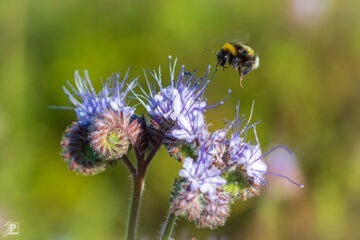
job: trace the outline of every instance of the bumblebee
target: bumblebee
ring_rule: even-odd
[[[236,43],[228,42],[223,45],[219,53],[216,54],[218,63],[216,64],[222,68],[231,67],[236,71],[238,71],[240,76],[240,86],[243,87],[242,84],[243,76],[247,74],[252,70],[258,68],[259,64],[259,58],[253,49],[246,45],[240,43]]]

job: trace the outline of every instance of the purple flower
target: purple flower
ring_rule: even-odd
[[[120,75],[117,74],[110,78],[104,83],[100,92],[96,92],[88,75],[87,71],[85,71],[85,78],[81,78],[77,70],[75,73],[75,88],[67,81],[67,87],[62,87],[65,93],[74,106],[78,120],[67,128],[61,142],[63,150],[63,158],[69,165],[70,169],[85,175],[94,174],[104,171],[108,165],[110,165],[127,153],[131,145],[138,149],[138,143],[143,130],[141,124],[133,114],[135,109],[127,105],[126,100],[127,94],[136,84],[136,79],[129,84],[125,90],[125,82],[128,77],[128,71],[124,76],[122,81],[120,81]]]
[[[206,151],[203,147],[200,151],[197,161],[195,161],[191,158],[185,158],[183,165],[183,169],[179,173],[180,176],[185,179],[186,182],[189,182],[189,190],[193,192],[200,190],[203,193],[207,193],[211,194],[215,192],[217,188],[219,188],[226,184],[226,180],[223,178],[221,176],[222,171],[214,167],[211,156]]]
[[[224,172],[213,164],[213,156],[207,152],[206,148],[204,146],[199,149],[199,155],[196,161],[189,157],[184,159],[183,168],[179,173],[181,178],[176,183],[178,191],[175,190],[171,204],[171,211],[178,216],[187,216],[189,221],[194,221],[198,227],[205,228],[205,227],[214,228],[224,225],[225,221],[230,214],[230,199],[226,192],[221,188],[226,184],[226,180],[220,175]]]
[[[183,164],[183,168],[179,173],[181,179],[180,190],[176,193],[171,204],[171,211],[178,216],[187,216],[188,220],[195,222],[197,227],[202,228],[209,228],[214,229],[225,224],[226,219],[230,216],[230,206],[231,200],[229,195],[225,192],[223,188],[227,182],[222,176],[224,170],[218,162],[224,157],[226,149],[226,131],[219,130],[215,132],[211,135],[206,143],[202,145],[198,152],[198,157],[196,161],[191,158],[185,158]]]
[[[207,127],[205,123],[203,114],[200,112],[194,111],[187,114],[179,115],[176,122],[177,123],[171,131],[171,135],[175,138],[181,140],[185,140],[188,142],[192,142],[196,139],[200,139],[198,140],[201,141],[206,137],[208,133],[206,127],[207,129]]]
[[[263,161],[262,154],[255,127],[256,124],[248,126],[248,122],[243,128],[240,128],[241,120],[238,116],[232,123],[236,127],[229,141],[229,167],[235,167],[242,170],[245,174],[251,181],[251,184],[256,186],[263,187],[266,183],[265,176],[264,176],[267,172],[267,165]],[[253,129],[255,137],[257,144],[255,145],[246,142],[245,136],[243,136],[249,129]]]
[[[249,145],[245,143],[245,142],[244,138],[240,137],[240,135],[238,134],[233,134],[230,139],[229,144],[229,153],[231,164],[242,165],[246,162],[246,158],[245,157],[244,152]]]
[[[170,84],[167,86],[163,86],[161,71],[158,72],[154,71],[150,73],[158,86],[158,90],[154,87],[153,87],[148,80],[149,93],[146,93],[144,89],[141,88],[143,95],[135,94],[138,99],[146,108],[151,118],[157,122],[167,127],[167,134],[176,139],[191,142],[195,140],[201,141],[208,133],[206,124],[204,118],[204,113],[208,107],[203,95],[206,88],[209,82],[207,78],[210,72],[210,66],[207,70],[203,78],[195,78],[194,74],[191,74],[185,71],[185,67],[181,66],[180,72],[177,78],[175,80],[175,69],[176,61],[175,59],[173,66],[170,60]]]
[[[246,171],[247,176],[252,180],[255,185],[263,186],[267,183],[266,182],[264,175],[266,174],[267,170],[267,165],[262,160],[262,153],[260,147],[260,145],[254,145],[256,146],[251,146],[247,147],[244,151],[244,155],[246,160],[244,164]]]
[[[75,111],[80,125],[86,126],[90,124],[95,116],[106,110],[111,109],[116,111],[121,109],[122,110],[127,109],[125,110],[133,113],[134,109],[127,106],[126,101],[126,97],[128,93],[136,84],[136,79],[129,84],[127,88],[124,91],[125,82],[128,77],[128,71],[124,76],[122,81],[120,81],[120,74],[116,74],[105,82],[101,91],[97,93],[94,88],[90,79],[87,71],[85,71],[85,78],[81,78],[78,71],[75,71],[74,78],[75,76],[75,87],[73,87],[71,83],[67,82],[67,87],[62,87],[65,93],[74,106]]]

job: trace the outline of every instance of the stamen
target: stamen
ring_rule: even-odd
[[[291,157],[295,157],[295,153],[292,151],[287,146],[281,145],[277,145],[279,146],[276,146],[271,149],[262,155],[263,159],[264,158],[275,151],[275,150],[282,149],[283,149],[288,152]]]
[[[146,96],[143,96],[138,94],[133,91],[133,89],[130,89],[130,90],[139,101],[142,105],[146,108],[147,105],[145,101],[149,99],[146,98]],[[142,91],[144,90],[140,87],[140,88]],[[140,98],[143,97],[144,99],[144,100]]]
[[[229,88],[227,96],[222,100],[217,103],[216,103],[212,105],[207,106],[206,109],[213,109],[218,107],[224,104],[230,97],[232,90],[230,89]]]
[[[207,69],[204,75],[205,80],[206,79],[211,71],[211,65],[208,65]]]
[[[177,80],[177,85],[183,82],[184,78],[185,75],[186,77],[185,66],[183,65],[181,65],[179,73]],[[171,87],[173,88],[175,87],[174,85],[174,81],[176,80],[172,81],[171,82]]]
[[[173,66],[171,62],[172,58],[171,55],[168,56],[169,62],[170,75],[171,79],[171,85],[173,86],[174,79],[175,73],[175,69],[177,61],[177,59],[176,57],[173,64]],[[159,72],[160,74],[160,71]]]
[[[259,146],[260,144],[257,134],[256,130],[256,126],[253,126],[253,130],[256,141]]]
[[[153,95],[153,93],[149,80],[146,73],[147,72],[144,68],[143,73],[144,71],[144,76],[146,80],[146,81],[149,91],[150,96],[153,97],[152,93]]]
[[[85,89],[86,89],[90,88],[91,92],[94,92],[92,93],[96,94],[96,92],[94,88],[90,79],[90,77],[88,71],[89,70],[86,70],[84,71],[86,83],[85,81],[81,81],[84,83]]]
[[[260,123],[259,122],[259,121],[253,124],[249,125],[253,114],[255,101],[254,102],[253,100],[252,105],[250,112],[250,115],[247,122],[246,123],[243,129],[241,130],[240,135],[241,135],[247,132],[249,130],[247,129],[253,128],[254,130],[254,134],[257,142],[259,145],[259,143],[256,132],[255,126]],[[237,114],[237,119],[240,119],[238,114],[239,112],[239,105],[241,104],[238,104],[237,108],[236,106]]]
[[[290,182],[298,186],[298,187],[303,189],[305,186],[302,184],[296,182],[290,178],[284,175],[280,174],[267,171],[266,173],[270,175],[281,177],[286,179]]]
[[[83,104],[78,101],[69,91],[65,86],[63,86],[63,90],[65,93],[65,95],[67,95],[69,99],[76,107],[80,107],[84,109],[86,109],[83,105]]]
[[[279,146],[274,147],[267,152],[262,155],[262,158],[264,158],[268,156],[270,154],[279,149],[283,149],[291,156],[289,157],[295,158],[295,154],[286,146],[282,145],[277,145]],[[292,183],[300,187],[300,188],[304,188],[304,185],[296,182],[288,177],[284,175],[267,171],[267,175],[268,174],[284,178],[291,182]]]
[[[246,124],[246,126],[248,126],[251,120],[253,113],[255,101],[253,101],[252,104],[249,118]]]
[[[217,72],[218,70],[216,65],[215,71],[214,69],[212,76],[211,74],[210,80],[211,78],[212,80],[215,76],[215,75]]]

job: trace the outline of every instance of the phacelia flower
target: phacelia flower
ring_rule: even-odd
[[[264,177],[267,171],[267,166],[262,160],[262,155],[260,147],[260,145],[255,145],[247,148],[245,148],[244,153],[246,160],[244,164],[246,171],[247,176],[252,180],[253,184],[261,186],[263,186],[267,183]]]
[[[264,161],[255,128],[256,128],[256,124],[250,125],[247,124],[241,128],[242,119],[237,115],[236,119],[231,123],[233,126],[233,133],[232,133],[228,143],[228,159],[227,164],[228,172],[227,176],[228,184],[225,188],[227,192],[235,198],[241,197],[239,198],[244,201],[251,197],[257,196],[261,193],[261,188],[266,185],[266,181],[265,176],[267,172],[267,166]],[[255,145],[246,141],[245,135],[249,129],[253,130],[255,138],[257,142]]]
[[[117,111],[127,107],[126,98],[128,93],[136,84],[136,79],[129,83],[126,90],[124,89],[125,83],[128,77],[128,73],[125,74],[122,81],[120,81],[120,74],[116,74],[111,78],[108,79],[103,85],[102,89],[98,94],[95,90],[90,79],[87,71],[85,71],[85,78],[81,78],[78,71],[75,71],[75,87],[73,87],[71,83],[67,82],[67,87],[62,87],[65,93],[74,106],[75,111],[79,121],[79,124],[85,126],[91,124],[93,119],[96,115],[100,114],[106,110],[111,109]]]
[[[203,147],[200,151],[198,159],[195,161],[191,158],[185,158],[183,165],[183,169],[179,173],[180,176],[185,179],[185,181],[189,182],[189,190],[194,191],[200,190],[203,194],[209,192],[210,194],[216,191],[216,189],[222,186],[226,183],[225,179],[221,177],[221,173],[222,173],[220,169],[216,169],[213,165],[211,155],[207,154],[207,153]]]
[[[101,172],[105,170],[106,165],[94,150],[90,147],[88,135],[88,130],[85,126],[80,125],[76,122],[74,122],[66,129],[61,141],[61,145],[63,149],[62,156],[64,160],[68,163],[70,169],[79,173],[83,175],[93,175]]]
[[[175,71],[176,59],[174,64],[170,63],[170,84],[167,86],[163,86],[161,71],[158,74],[156,71],[150,72],[158,87],[152,87],[148,80],[149,93],[146,93],[144,89],[141,89],[144,95],[135,94],[147,110],[152,120],[163,128],[168,136],[181,140],[189,142],[192,142],[196,139],[201,139],[208,134],[207,127],[204,120],[204,113],[208,107],[205,100],[203,93],[209,82],[207,78],[210,72],[210,66],[207,70],[204,76],[200,78],[195,78],[194,74],[191,74],[185,71],[185,67],[181,66],[180,72],[177,78],[175,80]]]
[[[109,110],[104,111],[103,113],[96,116],[90,128],[89,138],[91,147],[102,157],[106,160],[115,160],[120,158],[127,153],[131,145],[136,145],[139,135],[142,131],[141,125],[137,119],[131,120],[133,113],[133,108],[125,108],[119,111]]]
[[[198,157],[195,162],[191,157],[184,158],[183,169],[179,171],[180,179],[175,182],[173,195],[171,205],[171,210],[175,215],[187,217],[189,221],[193,221],[200,227],[207,227],[214,228],[223,225],[226,219],[229,215],[229,198],[221,188],[226,184],[226,180],[221,177],[222,171],[214,166],[211,156],[206,151],[205,147],[202,147],[199,151]]]
[[[229,152],[230,162],[233,164],[239,165],[243,165],[246,161],[246,156],[244,155],[244,151],[251,145],[247,144],[246,145],[245,139],[241,137],[238,133],[236,133],[232,135],[229,141]]]
[[[134,114],[134,108],[128,106],[126,102],[126,98],[129,92],[136,84],[136,79],[130,83],[125,87],[125,83],[128,77],[128,73],[126,73],[120,82],[120,74],[116,74],[104,83],[100,92],[96,92],[88,75],[87,71],[85,71],[85,78],[81,78],[77,70],[75,73],[75,88],[67,81],[67,86],[62,88],[74,106],[74,110],[79,120],[67,129],[61,142],[63,150],[63,158],[68,162],[70,169],[78,172],[82,174],[95,174],[105,170],[106,165],[114,162],[113,160],[121,158],[125,154],[127,154],[129,148],[136,143],[142,130],[141,124],[136,119],[138,118]]]
[[[183,168],[179,173],[181,181],[177,181],[172,200],[171,206],[171,210],[175,215],[187,217],[190,221],[194,221],[199,228],[215,228],[219,226],[223,226],[230,213],[230,205],[238,199],[245,201],[249,198],[259,195],[262,187],[266,184],[265,175],[267,172],[267,166],[262,160],[262,155],[255,128],[255,124],[242,126],[243,119],[237,115],[236,119],[228,123],[226,127],[209,134],[200,142],[199,146],[192,149],[194,157],[186,157],[183,161]],[[249,129],[253,129],[257,144],[252,144],[246,140],[246,136]]]

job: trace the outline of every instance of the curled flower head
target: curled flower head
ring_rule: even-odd
[[[230,198],[223,190],[219,188],[214,192],[202,193],[199,189],[195,191],[189,191],[189,187],[188,183],[183,182],[182,189],[175,195],[177,196],[172,199],[170,211],[177,216],[181,216],[186,217],[190,221],[195,222],[197,227],[202,228],[209,228],[213,229],[224,225],[226,220],[230,214]]]
[[[207,151],[212,158],[213,163],[216,168],[223,169],[227,166],[229,157],[228,148],[229,142],[226,137],[228,129],[229,128],[225,128],[214,132],[210,135],[208,140],[205,145],[207,146]]]
[[[80,125],[85,126],[91,124],[94,117],[99,114],[108,109],[119,110],[127,106],[126,102],[126,98],[129,91],[134,87],[136,83],[136,79],[129,84],[127,88],[124,91],[125,82],[128,77],[128,73],[125,74],[122,81],[120,81],[120,74],[116,74],[105,82],[101,91],[97,93],[94,88],[90,79],[87,71],[85,71],[85,77],[81,78],[78,71],[75,71],[75,84],[76,88],[72,86],[72,84],[68,82],[66,88],[64,85],[63,89],[65,93],[74,106],[75,111]]]
[[[89,145],[88,133],[88,129],[81,125],[77,122],[73,122],[66,130],[61,141],[61,145],[63,149],[62,156],[64,160],[68,163],[70,169],[79,173],[83,175],[93,175],[101,172],[105,170],[106,165],[93,149]]]
[[[172,212],[177,216],[187,216],[190,222],[191,221],[196,221],[199,217],[201,213],[202,204],[203,200],[202,194],[198,192],[190,192],[185,190],[181,190],[178,194],[176,198],[175,197],[171,203],[171,212]]]
[[[230,216],[230,206],[229,208],[230,199],[228,195],[223,191],[219,189],[216,194],[209,195],[205,195],[205,201],[206,203],[200,215],[196,220],[196,225],[200,228],[206,228],[214,229],[225,224],[226,219]]]
[[[131,122],[131,117],[133,114],[133,108],[123,108],[122,110],[116,111],[112,110],[108,110],[96,116],[90,128],[89,138],[91,147],[102,157],[106,160],[114,160],[120,158],[127,153],[131,145],[136,144],[139,136],[142,132],[141,124],[135,119]]]

